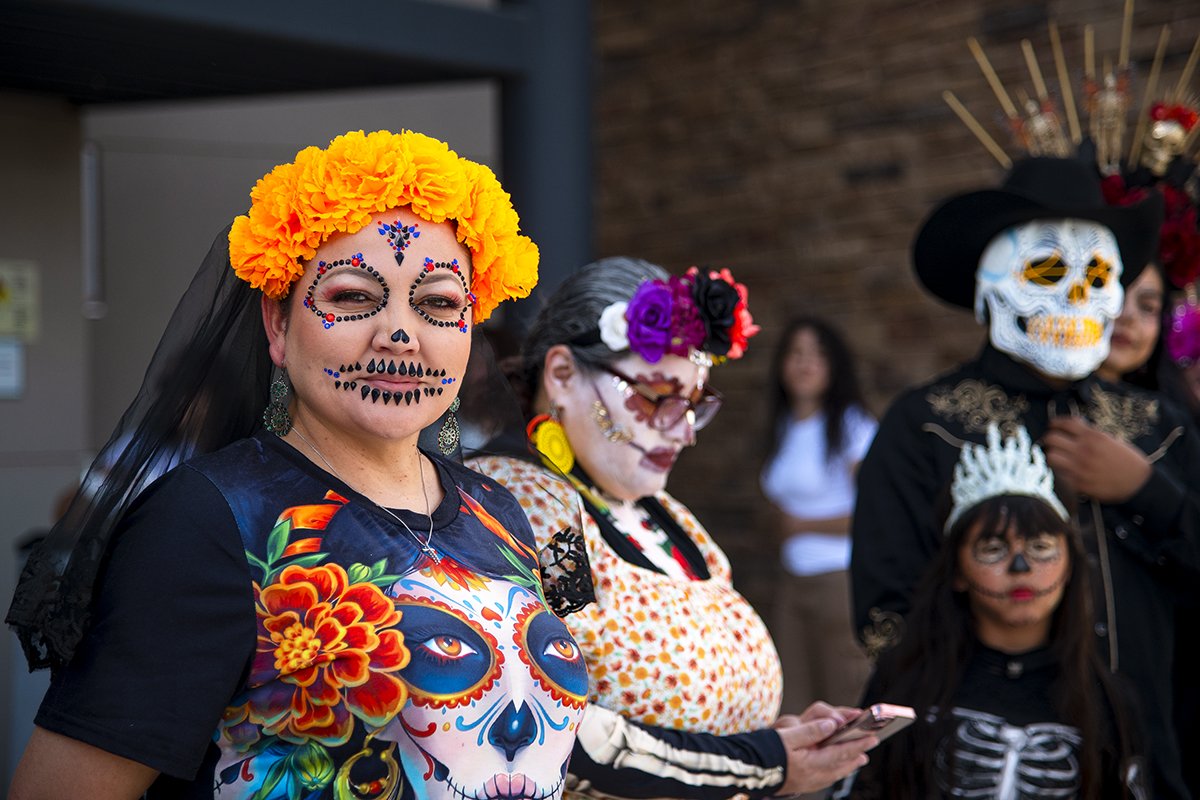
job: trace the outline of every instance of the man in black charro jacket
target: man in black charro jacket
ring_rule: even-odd
[[[1200,580],[1200,492],[1200,443],[1182,413],[1152,393],[1101,381],[1089,375],[1107,354],[1107,340],[1121,301],[1120,286],[1130,284],[1153,254],[1162,210],[1156,195],[1133,207],[1111,208],[1104,204],[1093,167],[1069,159],[1032,159],[1015,165],[1002,188],[953,197],[929,216],[913,247],[917,275],[929,291],[955,305],[972,309],[989,328],[989,341],[977,358],[925,385],[905,392],[891,406],[859,471],[851,569],[856,626],[869,651],[877,652],[900,638],[913,587],[943,539],[934,508],[949,484],[963,441],[984,442],[987,425],[995,421],[1006,434],[1021,424],[1043,445],[1059,485],[1072,486],[1095,587],[1096,634],[1104,660],[1137,689],[1149,746],[1155,798],[1189,798],[1180,776],[1181,755],[1173,733],[1172,666],[1176,595],[1182,585]]]

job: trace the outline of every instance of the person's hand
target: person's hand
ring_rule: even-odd
[[[1041,442],[1047,463],[1054,471],[1056,480],[1060,480],[1073,490],[1090,496],[1103,503],[1120,503],[1128,500],[1144,485],[1151,475],[1152,467],[1145,454],[1132,445],[1095,428],[1079,417],[1056,417],[1051,420]]]
[[[857,717],[861,712],[857,709],[830,706],[822,702],[816,702],[798,716],[790,715],[781,716],[773,726],[782,739],[787,755],[786,779],[778,794],[783,795],[809,793],[824,789],[867,763],[866,751],[878,744],[876,736],[868,736],[848,742],[820,747],[816,746],[844,723]]]

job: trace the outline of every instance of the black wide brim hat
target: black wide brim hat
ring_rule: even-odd
[[[1117,241],[1123,266],[1120,282],[1127,287],[1155,255],[1163,213],[1163,201],[1160,192],[1149,192],[1147,198],[1134,205],[1110,206],[1104,200],[1096,167],[1075,158],[1029,158],[1014,165],[1000,189],[975,191],[948,199],[932,212],[921,227],[913,246],[913,264],[919,280],[933,294],[951,304],[969,309],[974,307],[977,268],[984,250],[996,235],[1011,227],[1039,219],[1081,219],[1097,222],[1112,230]]]

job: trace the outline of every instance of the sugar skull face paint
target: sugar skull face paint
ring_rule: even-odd
[[[641,373],[630,376],[610,366],[600,367],[612,376],[614,386],[626,395],[625,408],[632,412],[637,422],[645,423],[654,430],[668,430],[683,419],[687,420],[693,430],[698,431],[707,426],[721,406],[724,398],[719,393],[704,384],[697,385],[690,394],[683,394],[683,384],[677,377],[665,375],[657,370],[648,375]]]
[[[410,305],[426,322],[439,327],[456,327],[465,334],[468,328],[466,320],[467,311],[475,301],[475,295],[470,292],[467,282],[457,259],[447,262],[436,262],[430,258],[426,258],[418,275],[410,287],[409,296]],[[461,288],[461,292],[455,291],[454,278]]]
[[[404,252],[412,240],[420,237],[419,223],[415,222],[408,226],[398,219],[391,223],[381,223],[378,229],[378,233],[386,237],[390,246],[395,253],[396,265],[403,266]]]
[[[1112,326],[1121,309],[1124,293],[1120,280],[1122,266],[1117,242],[1111,230],[1095,222],[1068,219],[1025,223],[1002,232],[985,248],[977,272],[975,311],[979,320],[988,319],[991,344],[1049,376],[1077,380],[1095,371],[1108,354]]]
[[[546,610],[540,599],[522,587],[501,579],[471,576],[470,589],[458,589],[430,568],[402,579],[396,587],[401,629],[412,657],[398,675],[408,688],[412,702],[379,735],[395,742],[408,774],[425,776],[425,784],[413,787],[417,796],[434,800],[548,798],[560,795],[577,724],[586,705],[587,677],[582,655],[563,623]]]
[[[1063,533],[1042,532],[1023,537],[1010,527],[1009,531],[986,531],[977,523],[960,548],[955,589],[966,592],[980,639],[991,646],[1007,643],[1037,644],[1048,634],[1052,616],[1061,600],[1070,571],[1069,548]]]
[[[325,374],[333,379],[335,389],[351,392],[358,391],[362,400],[367,401],[409,405],[420,402],[423,397],[427,398],[442,395],[447,385],[454,383],[456,378],[446,377],[446,369],[427,369],[420,362],[380,358],[369,360],[365,368],[359,362],[341,365],[336,369],[324,368]],[[359,380],[365,376],[374,376],[378,379],[385,379],[389,385],[404,387],[391,389],[368,385],[359,386]],[[441,385],[424,385],[415,383],[424,379],[437,379]]]
[[[390,293],[386,280],[374,267],[368,264],[360,252],[351,257],[330,262],[318,261],[317,273],[304,298],[304,306],[320,318],[325,328],[329,329],[337,322],[366,319],[374,316],[386,306]]]
[[[698,420],[711,418],[711,411],[700,412],[700,405],[708,405],[708,369],[682,357],[668,354],[652,365],[636,354],[617,360],[603,369],[580,369],[575,377],[555,393],[552,401],[562,409],[561,422],[576,460],[596,485],[611,496],[624,500],[635,500],[662,490],[682,449],[694,443]],[[679,392],[659,393],[679,386]],[[612,369],[626,377],[613,376]]]
[[[274,363],[287,367],[294,387],[292,416],[311,429],[321,426],[345,435],[366,435],[388,439],[406,438],[436,420],[453,400],[457,386],[443,382],[451,378],[461,380],[469,360],[471,339],[452,327],[430,326],[411,304],[391,302],[389,287],[409,286],[422,276],[424,259],[446,263],[458,260],[461,276],[443,268],[424,278],[413,295],[425,315],[448,314],[445,306],[453,307],[453,320],[467,308],[464,284],[470,280],[469,253],[448,223],[421,223],[421,237],[409,239],[403,266],[396,265],[389,241],[376,230],[396,219],[411,226],[418,219],[404,208],[377,215],[374,224],[352,235],[337,236],[322,245],[285,307],[273,301],[263,306]],[[472,318],[468,309],[463,317],[468,324]]]

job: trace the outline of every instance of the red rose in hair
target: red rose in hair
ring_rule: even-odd
[[[1197,211],[1187,193],[1169,185],[1162,185],[1165,203],[1165,219],[1160,234],[1159,256],[1169,279],[1179,289],[1200,278],[1200,233],[1197,229],[1198,219]]]

